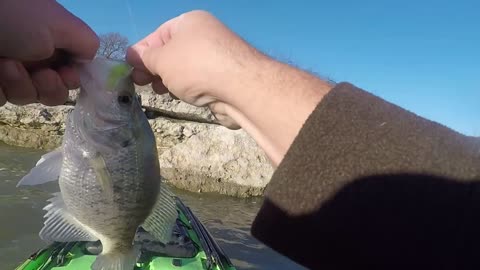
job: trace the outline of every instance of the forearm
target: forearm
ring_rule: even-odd
[[[351,269],[356,267],[389,269],[398,267],[400,261],[407,268],[418,265],[428,265],[437,268],[461,261],[468,265],[479,257],[467,252],[480,236],[477,229],[480,222],[478,202],[480,188],[480,138],[467,137],[434,122],[429,121],[346,83],[339,83],[325,96],[309,117],[274,174],[264,194],[265,200],[252,226],[252,235],[282,254],[311,269]],[[291,232],[302,231],[309,232],[307,238],[292,234],[285,235],[285,231]],[[438,260],[440,253],[443,260]]]
[[[256,55],[255,57],[245,69],[236,74],[236,79],[232,79],[229,91],[229,96],[225,98],[230,107],[228,113],[260,146],[271,160],[275,167],[279,164],[308,117],[322,99],[330,90],[332,86],[326,82],[306,72],[264,56]]]

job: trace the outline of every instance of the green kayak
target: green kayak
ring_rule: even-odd
[[[174,269],[179,270],[183,269],[187,270],[202,269],[222,270],[226,269],[231,270],[235,270],[234,266],[204,226],[184,203],[176,196],[176,201],[178,216],[172,239],[169,243],[165,244],[160,242],[155,239],[147,232],[141,228],[138,228],[135,239],[135,244],[141,245],[141,253],[138,259],[136,268],[131,270],[163,270]],[[32,255],[22,264],[15,269],[17,270],[89,270],[97,254],[101,252],[102,247],[100,242],[69,242],[67,243],[54,243],[45,248],[38,251]]]

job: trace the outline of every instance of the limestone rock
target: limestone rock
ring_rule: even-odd
[[[149,122],[155,134],[158,154],[160,155],[166,150],[178,144],[183,142],[194,135],[207,130],[213,128],[213,125],[209,124],[186,121],[165,118],[161,118],[150,119]]]
[[[163,152],[159,157],[162,175],[168,182],[179,188],[197,192],[217,192],[223,194],[242,197],[263,195],[263,191],[271,177],[273,169],[262,150],[256,144],[244,131],[240,130],[233,131],[220,126],[214,126],[209,129],[198,133],[181,143]]]
[[[69,93],[67,100],[67,104],[73,104],[71,105],[75,104],[76,101],[79,95],[80,91],[80,89],[73,89],[75,90],[70,90]]]
[[[0,141],[1,141],[7,144],[29,148],[51,150],[61,145],[63,135],[47,132],[43,130],[39,129],[28,129],[8,126],[6,125],[0,125]]]
[[[153,91],[150,85],[146,86],[137,86],[136,91],[141,97],[142,106],[144,106],[149,111],[155,112],[161,116],[171,117],[170,118],[186,120],[198,122],[215,123],[215,118],[209,109],[205,107],[197,107],[173,98],[168,94],[159,95]]]
[[[0,108],[0,123],[7,124],[14,126],[23,126],[37,128],[41,128],[45,125],[50,126],[54,129],[64,128],[64,124],[67,114],[74,108],[71,106],[47,106],[40,104],[31,104],[22,106],[18,106],[8,103],[1,107]]]
[[[23,106],[18,106],[8,103],[0,108],[0,140],[8,144],[26,147],[30,147],[40,149],[51,149],[60,145],[62,136],[65,129],[65,120],[68,113],[74,108],[70,106],[54,106],[50,107],[39,104],[31,104]]]
[[[215,192],[223,194],[244,197],[262,195],[264,189],[271,177],[273,169],[263,152],[249,136],[243,130],[230,130],[217,124],[214,117],[207,108],[198,108],[172,98],[168,94],[162,95],[155,94],[149,86],[137,88],[156,139],[162,177],[175,186],[179,188],[197,192]],[[79,89],[70,91],[67,105],[49,107],[41,104],[33,104],[22,106],[18,106],[8,103],[0,107],[0,140],[8,144],[26,147],[49,150],[61,145],[65,129],[65,123],[68,113],[72,110],[79,93]]]

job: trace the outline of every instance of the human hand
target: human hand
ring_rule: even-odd
[[[2,0],[0,6],[0,107],[7,101],[18,105],[22,105],[39,101],[46,105],[56,105],[63,104],[68,96],[68,90],[79,87],[79,77],[74,67],[66,64],[56,68],[48,63],[57,62],[49,59],[59,57],[58,51],[65,51],[74,59],[90,60],[94,57],[99,45],[98,37],[85,23],[70,13],[54,0]]]
[[[279,164],[296,136],[308,117],[326,93],[332,88],[328,83],[309,73],[266,56],[242,39],[209,13],[202,11],[192,11],[179,16],[161,25],[158,29],[127,50],[127,60],[134,68],[132,75],[135,82],[141,86],[151,82],[154,90],[158,93],[169,92],[180,99],[195,106],[208,106],[222,125],[234,129],[243,128],[265,152],[275,166]]]
[[[193,11],[181,15],[161,25],[158,29],[130,48],[127,53],[127,61],[134,67],[133,76],[135,82],[140,85],[152,84],[153,90],[160,94],[170,92],[181,100],[196,106],[208,106],[220,123],[229,128],[236,129],[241,128],[230,116],[234,110],[229,101],[228,85],[233,83],[231,78],[242,78],[241,73],[248,68],[248,61],[252,61],[258,53],[249,45],[212,15],[204,11]]]

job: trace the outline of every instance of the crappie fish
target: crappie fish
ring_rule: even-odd
[[[35,166],[17,185],[35,185],[58,179],[60,192],[55,194],[44,209],[46,211],[44,225],[39,234],[42,239],[49,242],[92,241],[101,240],[103,250],[91,267],[95,270],[133,270],[138,256],[138,250],[132,246],[136,230],[140,226],[165,243],[169,240],[177,215],[174,200],[171,193],[160,183],[160,171],[154,135],[135,93],[135,88],[130,76],[130,67],[123,62],[96,57],[91,63],[79,64],[81,83],[80,93],[73,111],[68,115],[62,147],[44,155]]]

